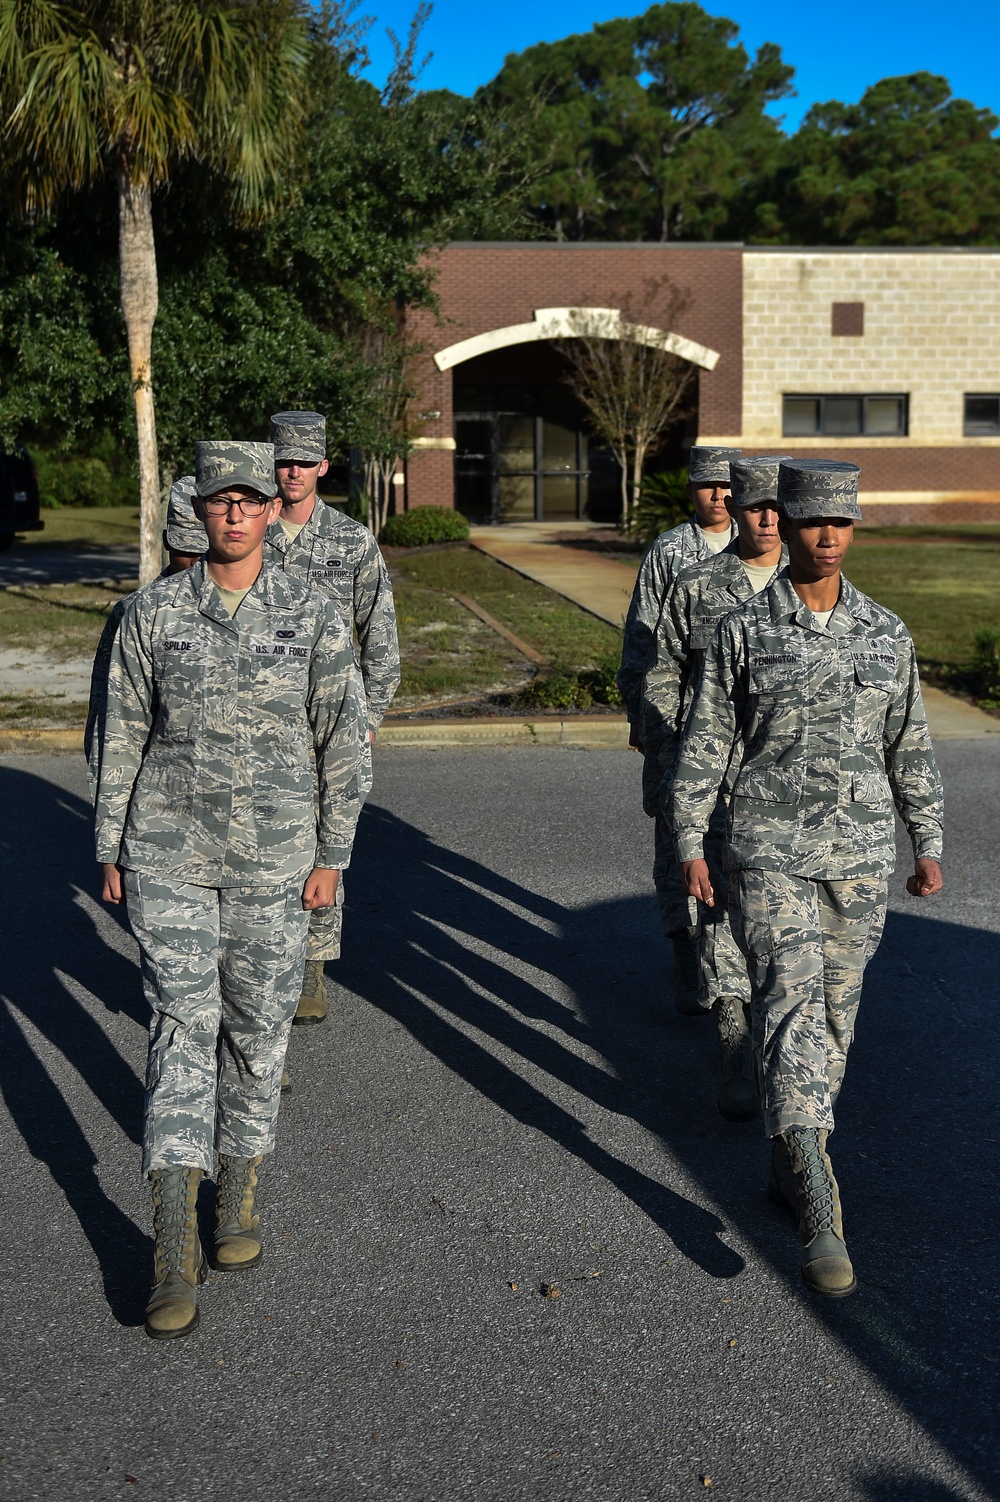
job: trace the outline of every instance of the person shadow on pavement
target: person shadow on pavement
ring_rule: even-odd
[[[131,1144],[141,1143],[143,1084],[98,1020],[100,1008],[119,1013],[145,1032],[146,1018],[137,965],[102,939],[80,895],[97,891],[91,810],[82,800],[27,771],[0,765],[0,803],[8,812],[4,841],[20,858],[4,862],[0,886],[5,922],[5,960],[0,987],[0,1093],[30,1153],[46,1165],[80,1223],[101,1268],[107,1300],[115,1319],[128,1326],[141,1322],[151,1250],[151,1239],[108,1197],[98,1180],[96,1152],[31,1039],[35,1032],[75,1070]],[[127,928],[118,910],[109,910],[111,920]],[[93,1011],[81,999],[82,992],[92,999]]]
[[[348,900],[367,930],[368,943],[348,946],[335,977],[352,991],[400,1022],[423,1046],[502,1109],[572,1152],[635,1203],[691,1260],[713,1277],[731,1278],[744,1269],[743,1258],[723,1241],[724,1221],[670,1186],[629,1165],[590,1134],[565,1092],[631,1119],[663,1142],[674,1159],[834,1334],[981,1481],[996,1481],[996,1458],[983,1443],[1000,1402],[996,1360],[981,1311],[998,1284],[996,1225],[973,1208],[996,1203],[996,1152],[981,1145],[998,1136],[990,1116],[998,1065],[996,1035],[985,1006],[1000,971],[1000,935],[936,920],[929,910],[890,914],[881,950],[870,967],[856,1045],[838,1116],[835,1155],[861,1280],[858,1294],[845,1301],[812,1300],[799,1288],[794,1225],[765,1198],[768,1152],[760,1123],[734,1127],[723,1122],[714,1109],[716,1049],[713,1022],[676,1015],[665,982],[650,994],[648,976],[667,972],[650,900],[626,897],[571,910],[521,887],[371,804],[352,865]],[[946,1018],[947,1067],[927,1044]],[[962,1015],[960,1004],[969,988],[979,999],[981,1019]],[[872,1477],[872,1498],[894,1495],[887,1480]],[[898,1495],[946,1497],[936,1485]],[[490,1039],[497,1053],[475,1041],[470,1029]]]

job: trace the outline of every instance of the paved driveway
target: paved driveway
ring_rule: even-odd
[[[145,1025],[132,937],[96,900],[81,760],[2,759],[4,923],[0,1052],[3,1286],[1,1499],[53,1502],[127,1498],[451,1502],[664,1502],[709,1494],[739,1502],[990,1499],[998,1496],[997,975],[1000,970],[995,854],[1000,743],[986,739],[941,747],[950,800],[949,891],[925,906],[907,899],[897,876],[886,941],[872,966],[834,1146],[861,1291],[844,1303],[818,1304],[800,1289],[791,1228],[763,1195],[767,1152],[758,1128],[729,1127],[714,1113],[712,1028],[672,1011],[648,878],[650,827],[637,808],[638,760],[621,750],[383,751],[347,889],[346,956],[335,972],[343,986],[330,1022],[292,1038],[293,1094],[284,1105],[278,1151],[262,1176],[267,1258],[258,1270],[205,1285],[201,1330],[183,1343],[155,1345],[140,1332],[149,1256],[147,1191],[137,1177]]]
[[[55,548],[47,549],[40,545],[20,547],[16,546],[0,554],[0,588],[18,584],[98,583],[108,580],[136,580],[139,572],[139,553],[137,548],[113,547],[80,552]]]

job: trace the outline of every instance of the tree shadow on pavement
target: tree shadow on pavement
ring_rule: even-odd
[[[571,910],[518,886],[473,859],[442,847],[386,810],[369,805],[350,875],[348,901],[376,942],[348,948],[336,978],[401,1023],[423,1046],[502,1109],[572,1152],[626,1195],[695,1263],[714,1277],[733,1277],[744,1262],[720,1237],[724,1222],[671,1188],[636,1170],[594,1141],[562,1090],[524,1078],[541,1070],[586,1102],[628,1117],[659,1137],[682,1167],[838,1338],[983,1485],[998,1478],[993,1432],[1000,1392],[990,1321],[997,1300],[996,1163],[994,1112],[998,1038],[987,1008],[1000,969],[1000,935],[935,920],[931,904],[912,913],[890,915],[882,948],[871,967],[832,1151],[843,1191],[851,1250],[859,1270],[860,1292],[845,1301],[812,1300],[799,1286],[797,1243],[791,1219],[768,1204],[765,1189],[769,1151],[760,1126],[730,1127],[715,1112],[715,1043],[712,1022],[676,1015],[666,982],[650,994],[648,976],[666,973],[665,944],[655,935],[651,900],[630,897]],[[488,1037],[510,1064],[469,1036],[470,1028]],[[873,1477],[873,1497],[896,1495]]]
[[[338,966],[337,978],[403,1024],[416,1040],[506,1112],[557,1142],[615,1185],[666,1233],[682,1253],[712,1276],[728,1279],[743,1270],[742,1258],[719,1238],[725,1226],[718,1217],[604,1149],[575,1115],[552,1100],[549,1094],[469,1037],[463,1027],[474,1026],[521,1060],[555,1077],[583,1097],[616,1114],[646,1119],[659,1082],[647,1071],[625,1084],[596,1063],[573,1052],[530,1023],[551,1023],[600,1052],[600,1038],[575,1013],[503,961],[508,957],[521,969],[534,967],[578,988],[593,971],[590,953],[566,954],[566,909],[441,846],[385,810],[369,805],[351,869],[348,902],[393,913],[400,926],[387,926],[377,947]],[[416,894],[409,910],[400,913],[397,895],[402,889]],[[442,1019],[440,1009],[448,1010],[455,1022]],[[648,1060],[657,1077],[661,1064]],[[608,985],[621,978],[607,972]]]
[[[101,1024],[74,992],[78,986],[113,1012],[122,1011],[145,1031],[146,1018],[137,966],[102,940],[91,917],[77,899],[81,889],[96,888],[91,811],[81,799],[24,770],[0,765],[0,802],[6,811],[4,839],[19,859],[5,861],[0,879],[0,898],[5,916],[5,962],[0,988],[0,1092],[31,1154],[46,1164],[78,1219],[99,1261],[109,1305],[118,1322],[132,1324],[140,1320],[150,1259],[148,1238],[106,1195],[95,1174],[96,1157],[88,1139],[25,1030],[26,1021],[77,1071],[104,1109],[133,1143],[141,1143],[143,1087],[129,1063],[124,1059]],[[112,915],[124,927],[123,914]]]

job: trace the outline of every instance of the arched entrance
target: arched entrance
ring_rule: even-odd
[[[570,337],[628,338],[676,353],[702,368],[713,369],[718,353],[662,330],[625,323],[615,309],[574,308],[538,310],[532,323],[488,331],[438,352],[434,361],[442,371],[452,369],[455,452],[455,505],[474,521],[616,521],[621,505],[617,462],[589,430],[586,415],[567,382],[567,367],[558,341]],[[665,441],[664,468],[683,462],[684,423]]]

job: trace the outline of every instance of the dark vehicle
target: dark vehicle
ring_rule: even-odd
[[[44,523],[40,518],[40,500],[35,468],[27,449],[21,443],[8,451],[0,441],[0,550],[10,547],[17,533],[44,529]]]

